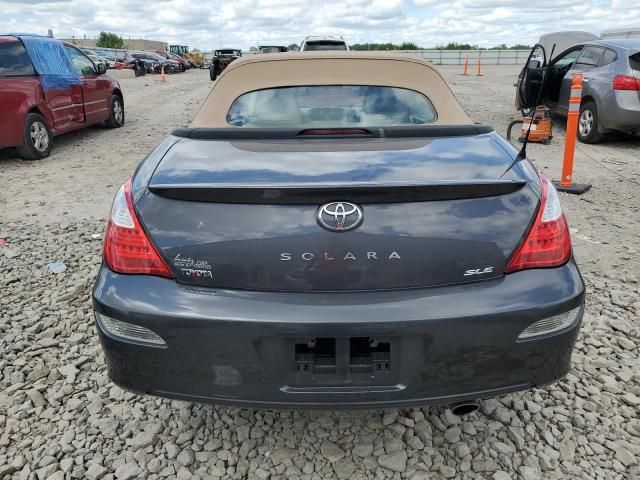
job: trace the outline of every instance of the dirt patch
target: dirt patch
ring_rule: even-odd
[[[212,85],[205,69],[168,76],[169,83],[161,84],[157,75],[119,80],[124,94],[126,122],[122,128],[113,130],[98,126],[92,127],[56,137],[51,156],[44,160],[27,162],[20,160],[13,149],[0,150],[0,202],[4,221],[29,218],[29,222],[48,223],[58,221],[70,221],[87,218],[106,218],[115,191],[133,172],[138,163],[174,128],[187,125]]]

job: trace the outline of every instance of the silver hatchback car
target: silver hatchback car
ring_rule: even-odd
[[[548,63],[545,59],[552,52],[545,52],[539,44],[535,46],[527,64],[520,75],[517,85],[516,107],[524,110],[531,109],[538,103],[542,103],[555,113],[566,116],[573,74],[582,71],[584,78],[578,130],[578,139],[585,143],[598,143],[608,131],[620,131],[632,133],[640,132],[640,39],[620,39],[618,40],[596,40],[577,44],[552,57]],[[543,83],[541,102],[537,102],[541,82]]]

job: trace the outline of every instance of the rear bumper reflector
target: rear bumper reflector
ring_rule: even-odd
[[[546,318],[533,323],[519,334],[518,340],[526,340],[552,333],[562,330],[574,324],[578,320],[581,308],[583,308],[580,306],[561,314]]]
[[[161,337],[151,330],[141,326],[127,322],[122,321],[109,317],[98,312],[94,312],[96,320],[102,329],[108,334],[115,338],[127,341],[132,341],[157,346],[166,347],[166,343]]]

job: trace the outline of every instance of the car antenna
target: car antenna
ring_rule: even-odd
[[[501,176],[504,176],[516,164],[526,158],[527,154],[526,150],[531,129],[532,129],[533,121],[538,104],[541,102],[548,69],[545,67],[541,81],[540,88],[538,92],[529,124],[521,149],[516,156],[513,161]],[[556,44],[554,44],[551,50],[550,59],[551,59],[555,49]],[[545,57],[545,64],[546,62],[546,54],[544,47],[540,46]]]

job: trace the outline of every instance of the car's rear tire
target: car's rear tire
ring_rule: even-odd
[[[36,160],[45,158],[49,156],[52,148],[52,135],[46,120],[44,117],[37,113],[29,113],[25,120],[23,135],[23,144],[16,147],[18,153],[21,158],[25,160]]]
[[[581,142],[589,144],[600,142],[605,135],[599,131],[597,107],[595,101],[587,101],[581,105],[578,121],[578,126],[577,137]]]
[[[211,81],[215,81],[217,77],[217,74],[214,67],[210,67],[210,77]]]
[[[109,118],[105,122],[106,126],[110,128],[119,128],[123,126],[125,121],[125,114],[123,102],[119,95],[114,94],[111,98],[110,113]]]

